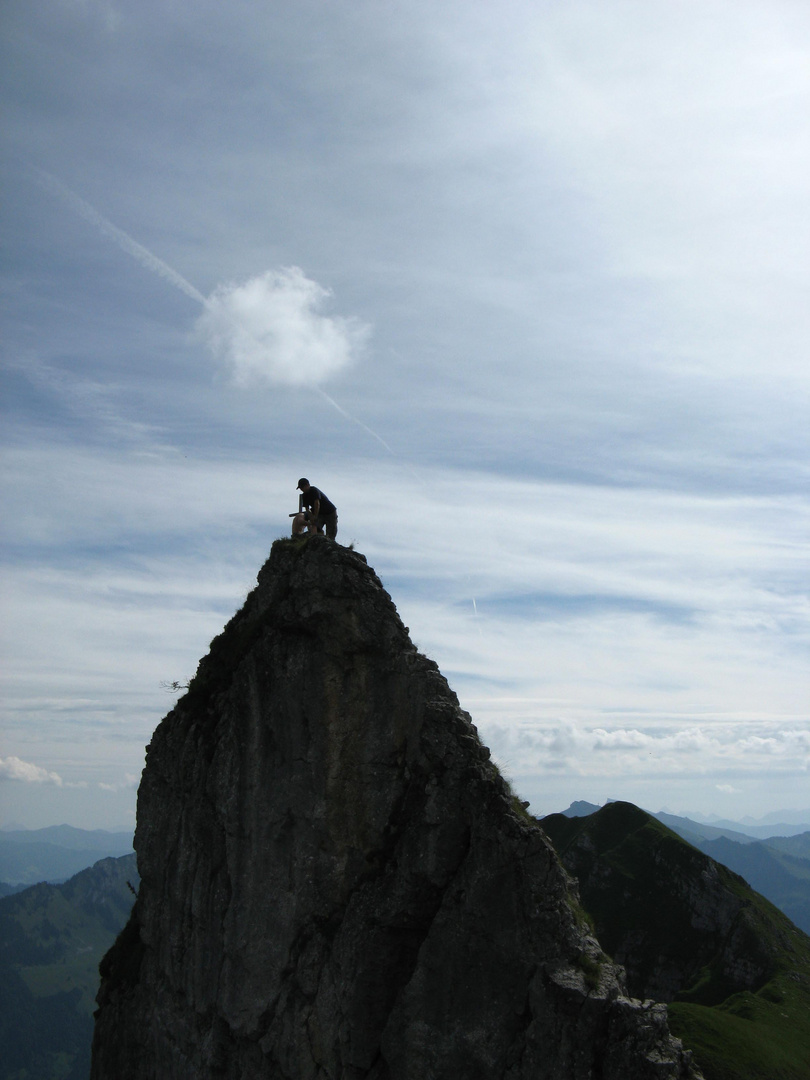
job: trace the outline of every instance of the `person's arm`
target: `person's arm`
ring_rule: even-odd
[[[317,521],[319,515],[320,503],[320,499],[316,498],[313,503],[310,511],[313,521]]]

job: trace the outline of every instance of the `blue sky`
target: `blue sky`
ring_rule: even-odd
[[[472,2],[108,3],[103,0],[8,0],[3,13],[3,475],[2,580],[4,611],[0,823],[130,827],[145,742],[172,700],[160,683],[185,680],[251,586],[273,539],[286,533],[298,476],[307,475],[338,504],[341,541],[354,541],[382,577],[418,645],[437,661],[507,772],[538,814],[607,797],[731,817],[809,806],[808,345],[810,338],[810,10],[803,2]]]

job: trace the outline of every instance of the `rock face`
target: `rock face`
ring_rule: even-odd
[[[93,1080],[199,1080],[203,1078],[298,1080],[659,1080],[700,1076],[667,1028],[665,1006],[631,1000],[577,912],[576,892],[545,835],[515,799],[436,666],[415,650],[386,591],[361,555],[317,537],[276,543],[246,604],[214,642],[185,696],[154,732],[139,793],[136,848],[142,882],[130,922],[103,964],[91,1073]]]

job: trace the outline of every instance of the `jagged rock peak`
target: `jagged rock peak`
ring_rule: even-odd
[[[213,643],[187,693],[154,732],[139,792],[136,846],[142,882],[130,922],[103,964],[92,1068],[92,1080],[260,1080],[599,1080],[671,1080],[700,1075],[667,1029],[665,1006],[626,999],[617,969],[607,962],[578,911],[575,890],[544,834],[516,800],[437,667],[414,648],[388,595],[362,555],[320,538],[276,542],[245,605]]]

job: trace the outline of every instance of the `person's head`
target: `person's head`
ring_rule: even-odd
[[[301,478],[298,482],[297,487],[300,491],[305,492],[310,488],[310,484],[307,478]]]

